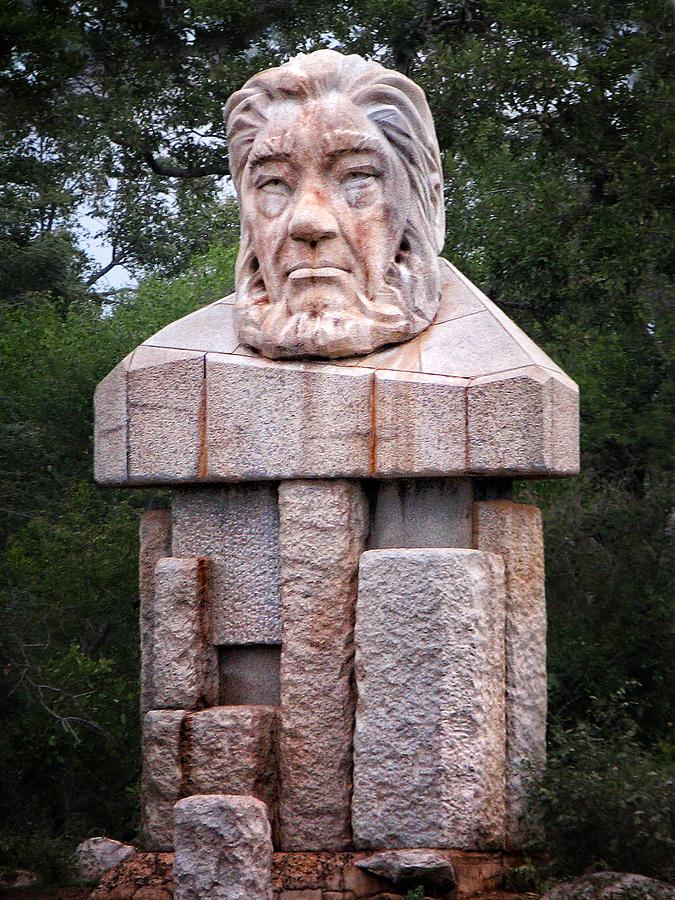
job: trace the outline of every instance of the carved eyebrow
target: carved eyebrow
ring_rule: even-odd
[[[249,165],[253,167],[265,163],[279,161],[288,162],[292,160],[292,155],[288,146],[287,135],[282,138],[269,137],[262,140],[253,147],[249,156]]]
[[[323,142],[323,150],[327,156],[338,156],[351,153],[370,152],[378,154],[382,154],[383,148],[380,142],[369,136],[357,132],[347,131],[338,131],[326,135]]]

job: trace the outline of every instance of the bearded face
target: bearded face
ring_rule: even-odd
[[[438,307],[439,275],[435,249],[409,181],[404,163],[379,129],[360,108],[338,93],[317,100],[277,102],[269,107],[266,126],[257,134],[241,178],[242,243],[237,263],[235,318],[240,340],[272,358],[311,356],[336,357],[367,353],[385,344],[406,340],[429,325]]]

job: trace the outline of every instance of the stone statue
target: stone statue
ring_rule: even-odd
[[[495,883],[495,875],[519,858],[526,779],[541,769],[545,745],[546,691],[543,543],[539,509],[511,501],[513,479],[570,476],[578,471],[578,389],[568,376],[448,261],[437,257],[443,243],[442,172],[433,126],[422,91],[405,77],[366,60],[325,50],[254,76],[226,106],[232,175],[240,197],[242,234],[235,293],[198,310],[143,341],[96,389],[95,477],[100,484],[168,486],[172,508],[147,511],[141,522],[140,577],[143,743],[143,833],[146,850],[175,852],[175,900],[296,897],[366,900],[424,882],[437,897],[456,896]]]
[[[444,244],[443,184],[440,155],[430,112],[423,92],[405,76],[359,58],[324,49],[255,76],[230,98],[225,110],[231,170],[241,204],[241,244],[236,273],[235,323],[241,341],[273,359],[307,356],[340,357],[369,352],[385,344],[404,341],[428,327],[439,307],[440,279],[437,255]]]

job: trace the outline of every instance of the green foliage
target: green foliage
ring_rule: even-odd
[[[521,498],[542,506],[545,520],[548,633],[549,711],[564,727],[573,727],[575,721],[586,718],[597,697],[606,702],[620,689],[625,689],[641,739],[646,745],[667,737],[672,727],[675,692],[672,676],[672,661],[675,656],[675,596],[673,573],[672,489],[669,480],[655,480],[638,495],[629,482],[618,484],[586,474],[571,484],[522,489]]]
[[[597,702],[590,711],[591,715],[567,729],[556,725],[552,728],[546,773],[543,782],[532,795],[531,820],[544,825],[552,876],[579,875],[590,868],[631,872],[668,880],[675,878],[675,767],[657,753],[646,751],[638,742],[630,708],[623,692],[618,692],[610,703]]]
[[[504,890],[515,893],[527,892],[534,893],[538,895],[543,893],[546,887],[546,883],[542,876],[542,867],[528,857],[525,857],[524,861],[519,865],[507,871],[503,881],[503,885]]]
[[[0,865],[29,865],[49,879],[63,878],[69,849],[85,837],[102,833],[126,840],[136,839],[139,819],[138,778],[140,771],[137,551],[139,515],[151,498],[148,493],[96,489],[92,480],[92,395],[98,381],[133,347],[164,324],[228,293],[232,285],[235,248],[220,246],[201,257],[181,276],[173,280],[149,279],[115,307],[101,311],[98,304],[72,303],[65,313],[54,298],[36,298],[29,304],[6,306],[0,310],[0,420],[0,446],[4,468],[0,497],[4,576],[0,589],[0,784],[3,799],[0,829]]]
[[[405,896],[405,900],[423,900],[424,896],[424,888],[420,885],[413,889],[407,891]]]

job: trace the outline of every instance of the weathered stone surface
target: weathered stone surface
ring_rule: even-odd
[[[368,543],[370,549],[428,547],[472,547],[472,505],[473,493],[470,479],[400,479],[380,482],[376,484],[371,528]]]
[[[386,850],[356,862],[357,866],[391,881],[397,886],[410,888],[422,883],[426,888],[446,892],[452,890],[456,885],[456,878],[450,853],[446,851],[427,849]]]
[[[151,673],[152,695],[149,704],[152,708],[169,708],[192,709],[217,703],[218,692],[217,659],[215,648],[207,641],[206,612],[206,596],[208,573],[208,561],[202,558],[186,558],[166,557],[158,561],[155,571],[155,595],[152,622],[152,656]]]
[[[252,797],[209,794],[186,798],[177,803],[175,809],[176,825],[175,829],[174,896],[178,900],[272,900],[271,877],[272,843],[265,804]]]
[[[352,738],[354,709],[353,668],[353,624],[358,560],[364,546],[368,524],[367,499],[358,484],[342,481],[301,481],[281,483],[279,490],[283,633],[281,672],[282,717],[280,739],[281,797],[281,849],[342,849],[350,846],[350,799],[352,776]]]
[[[274,852],[272,864],[272,883],[274,891],[312,889],[341,890],[343,885],[343,870],[349,858],[349,854],[323,852]]]
[[[160,558],[171,555],[171,515],[169,510],[163,509],[147,510],[141,517],[140,528],[139,571],[140,636],[141,654],[140,699],[140,707],[142,716],[150,707],[154,693],[152,683],[154,603],[155,587],[154,578],[156,565]]]
[[[675,886],[667,883],[639,875],[615,872],[600,872],[566,883],[557,885],[544,894],[540,900],[636,900],[675,900]]]
[[[252,795],[265,803],[274,830],[278,795],[277,765],[276,760],[277,710],[271,707],[257,706],[221,707],[186,714],[182,722],[180,738],[180,756],[182,771],[182,791],[184,795],[219,793],[231,795]]]
[[[125,484],[128,478],[127,463],[127,371],[133,354],[129,354],[97,386],[94,397],[95,430],[94,435],[94,478],[100,484]]]
[[[355,634],[358,701],[356,717],[352,822],[356,846],[376,848],[453,847],[463,849],[491,849],[502,845],[504,810],[504,564],[496,555],[465,549],[371,550],[361,557]]]
[[[508,845],[515,848],[521,845],[520,821],[523,811],[528,781],[540,774],[545,758],[547,693],[546,678],[546,613],[544,575],[544,553],[541,514],[537,508],[504,500],[475,503],[473,508],[475,545],[477,549],[499,554],[505,562],[506,600],[505,639],[506,669],[506,836]]]
[[[173,807],[179,798],[191,795],[226,791],[231,794],[256,796],[268,804],[271,824],[277,831],[277,808],[278,786],[276,756],[277,710],[266,707],[215,707],[195,712],[180,710],[152,710],[145,716],[143,731],[143,768],[142,797],[144,846],[149,850],[169,850],[173,848]]]
[[[315,890],[307,889],[309,890],[289,891],[281,891],[279,895],[279,900],[323,900],[322,893],[320,890]]]
[[[280,706],[280,667],[281,645],[253,644],[241,646],[222,646],[218,647],[219,671],[219,704],[223,706],[250,705]]]
[[[285,365],[258,358],[207,354],[207,402],[208,478],[249,479],[327,477],[366,473],[370,465],[370,447],[372,371],[357,368],[331,366],[313,363]]]
[[[160,348],[144,345],[134,351],[127,377],[128,455],[128,476],[133,483],[173,481],[198,478],[205,466],[204,453],[204,353]]]
[[[232,305],[234,301],[234,294],[219,300],[212,304],[167,325],[145,342],[145,346],[162,347],[162,348],[206,352],[233,353],[239,342],[234,330],[232,318]]]
[[[527,353],[503,328],[488,310],[484,309],[440,324],[420,337],[421,365],[423,373],[469,378],[516,368],[530,363]]]
[[[266,484],[247,484],[221,487],[198,488],[174,492],[172,502],[173,531],[172,546],[174,555],[208,557],[210,561],[209,602],[208,620],[210,640],[215,644],[281,643],[281,611],[279,555],[279,522],[276,486]]]
[[[90,900],[173,900],[173,853],[138,853],[128,857],[103,875],[99,884],[90,895]]]
[[[274,852],[272,858],[272,888],[276,900],[282,891],[319,890],[322,894],[322,900],[358,900],[393,897],[402,900],[403,894],[392,894],[391,883],[357,867],[356,863],[372,854],[361,852]],[[173,853],[150,853],[140,852],[129,857],[103,876],[99,885],[91,895],[92,900],[168,900],[173,896]],[[509,856],[502,853],[472,853],[453,850],[448,853],[456,869],[458,897],[471,896],[498,888],[505,874],[509,869],[522,864],[522,857]]]
[[[453,266],[441,259],[442,291],[438,317],[425,333],[400,346],[330,364],[268,361],[241,345],[230,352],[214,352],[214,333],[231,331],[232,296],[172,324],[170,338],[162,331],[134,352],[127,404],[127,378],[122,371],[101,386],[101,402],[97,404],[97,479],[103,483],[231,481],[307,477],[341,477],[500,474],[540,476],[575,474],[578,470],[578,396],[576,386],[535,344]],[[134,465],[126,477],[127,417]],[[208,381],[204,394],[200,359],[208,353]],[[174,350],[151,345],[170,342]]]
[[[379,474],[404,476],[412,472],[421,475],[446,475],[465,472],[467,468],[466,445],[466,379],[402,372],[376,371],[375,376],[374,401],[375,409],[373,442],[375,453],[372,469]]]
[[[184,710],[151,710],[144,716],[143,723],[142,756],[143,763],[142,782],[142,836],[144,849],[151,851],[167,851],[173,849],[174,805],[181,795],[183,778],[180,757],[180,731]]]
[[[524,472],[535,474],[577,474],[579,469],[578,394],[577,386],[564,374],[533,366],[525,366],[514,370],[472,380],[468,388],[468,470],[477,473],[506,474]]]
[[[367,353],[380,346],[405,340],[430,325],[439,304],[439,254],[444,241],[444,211],[440,154],[430,112],[422,90],[403,75],[354,55],[346,57],[332,50],[318,50],[256,75],[229,99],[225,110],[231,171],[240,201],[242,223],[240,247],[236,270],[236,325],[241,341],[274,358],[312,356],[337,357]],[[377,168],[377,176],[347,169],[354,158],[362,168]],[[281,191],[272,183],[257,180],[255,173],[262,171],[278,180]],[[279,146],[292,162],[281,164]],[[256,152],[250,152],[256,134]]]
[[[78,879],[93,881],[97,880],[106,872],[131,855],[135,853],[135,847],[109,838],[99,836],[90,838],[80,843],[74,851],[72,859],[72,866],[74,874]]]

